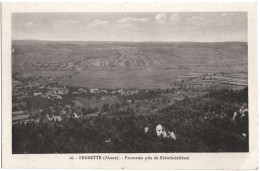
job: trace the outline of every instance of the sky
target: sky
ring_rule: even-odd
[[[145,12],[141,13],[120,13],[114,12],[116,13],[16,13],[12,14],[12,40],[41,40],[64,41],[133,41],[137,42],[148,41],[175,42],[181,41],[196,42],[215,42],[238,41],[247,42],[247,12],[190,12],[162,13],[158,12],[150,13]]]

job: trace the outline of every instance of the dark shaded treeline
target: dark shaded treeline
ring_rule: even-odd
[[[248,89],[241,90],[230,90],[212,91],[208,94],[204,96],[193,98],[186,98],[160,111],[159,114],[141,115],[136,114],[131,109],[124,112],[115,110],[108,112],[108,115],[93,117],[83,119],[68,119],[61,122],[44,122],[36,123],[32,122],[25,124],[22,123],[13,125],[12,130],[12,149],[14,154],[25,153],[107,153],[111,152],[118,153],[139,153],[162,152],[246,152],[249,150],[248,143],[248,112],[243,117],[239,113],[241,107],[247,107],[248,101]],[[166,130],[174,132],[177,138],[176,140],[168,138],[158,137],[155,129],[158,124],[164,126]],[[148,133],[144,131],[145,126],[149,128]],[[234,112],[238,112],[237,116],[233,118]]]

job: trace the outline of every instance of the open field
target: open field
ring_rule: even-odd
[[[96,96],[91,96],[90,98],[84,97],[76,97],[76,98],[75,102],[76,101],[81,104],[87,108],[96,108],[101,109],[104,104],[106,103],[110,105],[113,104],[120,103],[120,104],[122,103],[118,101],[116,96],[101,96],[103,97],[99,99],[98,100]]]
[[[156,88],[164,89],[171,88],[170,83],[180,79],[187,79],[190,77],[185,77],[189,72],[196,70],[193,68],[191,68],[195,70],[177,70],[171,69],[167,70],[157,69],[130,70],[91,70],[81,71],[75,74],[75,72],[71,71],[68,72],[64,71],[25,71],[21,74],[25,77],[37,77],[41,76],[50,77],[55,79],[54,81],[65,85],[85,87],[95,88],[93,87],[104,88],[122,88],[152,89],[158,89]],[[238,81],[240,82],[247,83],[247,77],[238,78],[228,77],[224,77],[222,78],[218,78],[218,80],[229,81],[229,80],[234,82]],[[203,70],[197,68],[197,72],[205,73],[210,72],[220,72],[217,70]],[[225,68],[227,69],[221,72],[233,73],[232,69]]]

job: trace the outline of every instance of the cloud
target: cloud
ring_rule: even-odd
[[[123,24],[127,23],[140,22],[146,22],[150,20],[150,18],[139,18],[129,17],[127,18],[122,18],[119,20],[118,21],[119,23],[123,23]]]
[[[181,15],[178,13],[171,13],[173,14],[165,13],[160,13],[156,15],[155,18],[156,23],[163,24],[171,24],[178,23],[183,21],[184,22],[196,23],[204,21],[205,19],[204,17],[199,15],[193,16],[189,16]]]
[[[165,13],[160,13],[156,15],[155,18],[156,23],[162,24],[166,24],[175,23],[180,21],[180,16],[176,13],[170,14],[172,15]]]
[[[95,20],[91,23],[90,24],[90,25],[97,26],[104,25],[102,26],[107,25],[110,23],[108,22],[110,21],[97,19]]]
[[[158,23],[167,23],[168,21],[168,15],[165,13],[160,13],[155,16],[155,21]]]
[[[145,23],[151,20],[150,18],[140,18],[128,17],[126,18],[122,18],[117,21],[118,23],[117,22],[116,26],[121,27],[133,27],[136,25],[134,24],[141,23]]]

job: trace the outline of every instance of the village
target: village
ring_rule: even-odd
[[[72,118],[76,119],[89,117],[93,117],[101,115],[107,115],[115,110],[124,111],[131,109],[139,115],[148,115],[152,113],[155,114],[160,110],[187,96],[188,97],[194,97],[205,94],[212,88],[219,89],[223,88],[236,89],[241,89],[247,87],[247,77],[243,73],[237,74],[231,74],[220,72],[216,73],[190,73],[185,76],[179,76],[175,82],[169,83],[171,88],[165,90],[159,89],[152,90],[134,89],[107,89],[64,86],[58,83],[52,78],[41,77],[17,81],[20,79],[13,78],[13,99],[12,116],[13,124],[24,122],[35,122],[60,121]]]

